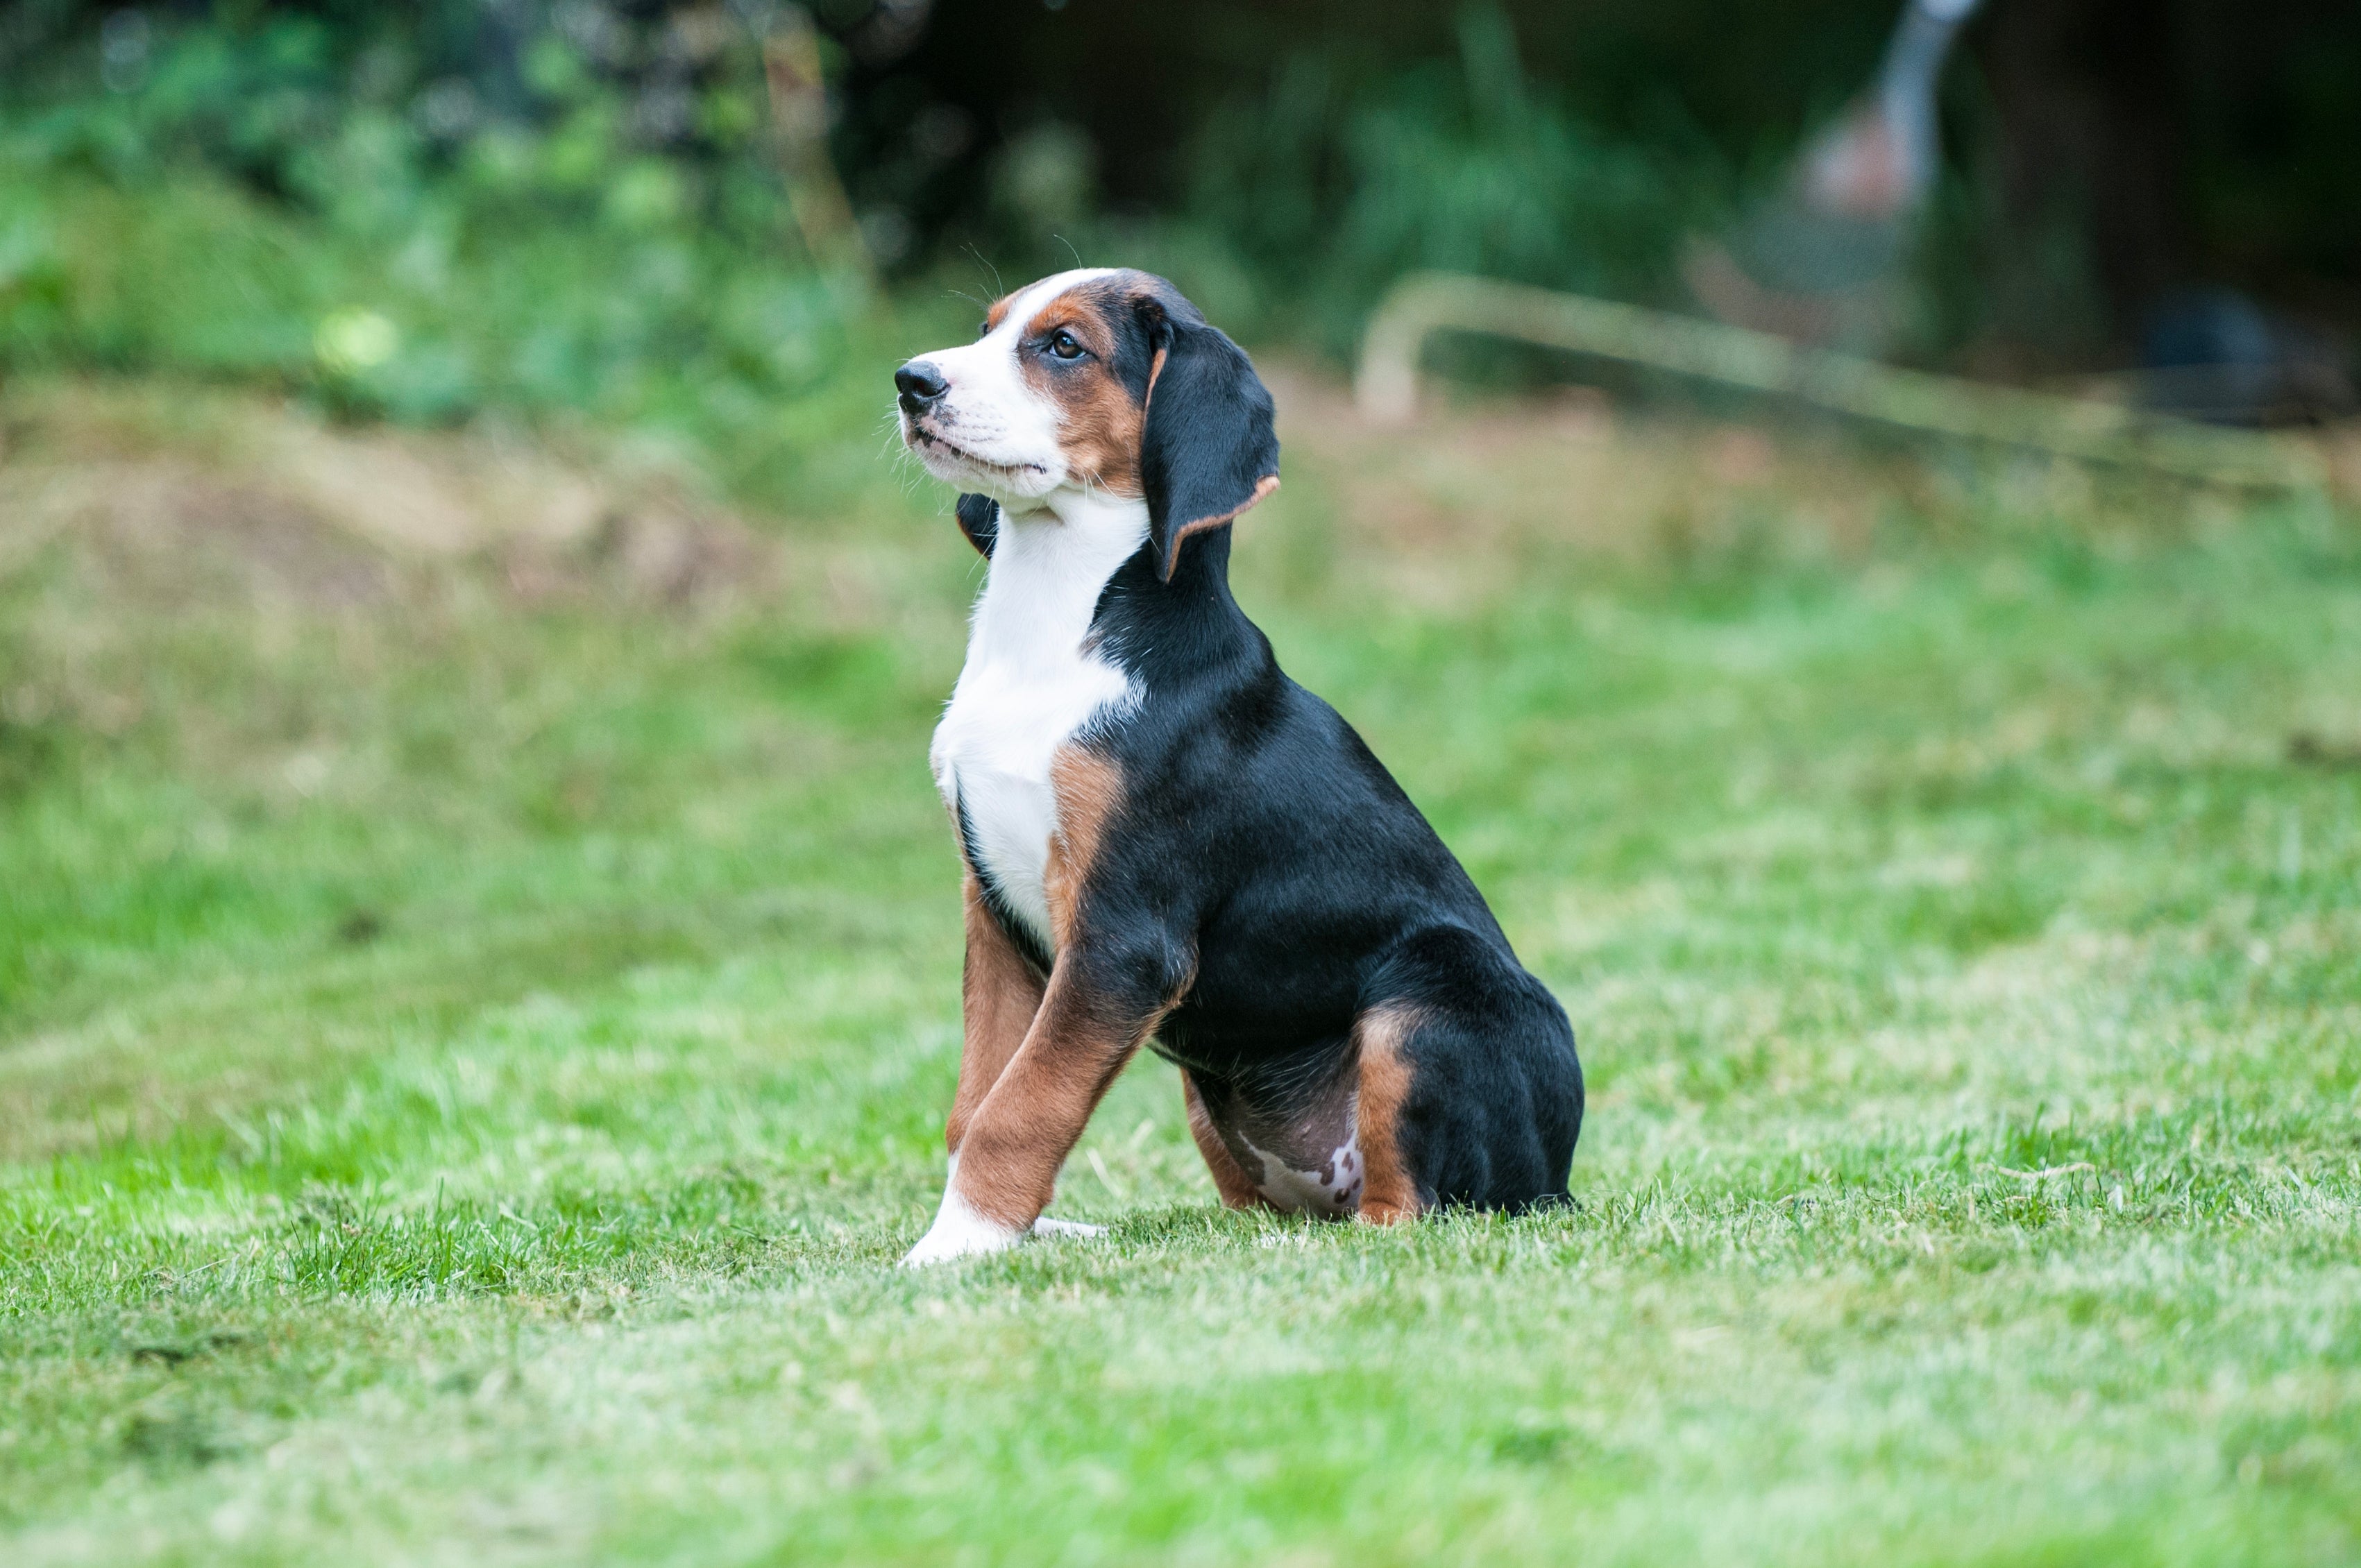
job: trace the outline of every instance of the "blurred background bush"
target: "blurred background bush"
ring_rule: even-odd
[[[830,399],[856,338],[876,299],[983,294],[1078,256],[1165,269],[1242,336],[1345,355],[1376,296],[1406,268],[1448,268],[1679,308],[1684,237],[1721,228],[1783,180],[1800,142],[1869,78],[1895,18],[1891,0],[1817,0],[1738,8],[1679,0],[1435,5],[1414,0],[1120,5],[1094,0],[993,4],[444,0],[407,6],[240,0],[126,7],[69,0],[16,0],[0,16],[0,363],[170,370],[280,384],[341,411],[433,423],[500,409],[664,431],[697,446],[730,487],[778,498],[814,481],[819,434],[862,431],[868,405]],[[2201,335],[2242,312],[2340,363],[2361,284],[2361,10],[2329,0],[1997,0],[1973,21],[1941,89],[1945,161],[1923,221],[1895,353],[1920,362],[2018,378],[2131,365],[2173,301],[2198,298]],[[822,138],[842,243],[794,200],[799,139]],[[1495,351],[1492,371],[1535,368]],[[798,100],[798,68],[825,84]]]

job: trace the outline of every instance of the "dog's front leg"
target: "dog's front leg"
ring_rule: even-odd
[[[945,1192],[956,1179],[967,1126],[1021,1046],[1040,1009],[1045,987],[986,905],[979,881],[972,872],[965,879],[966,943],[962,991],[963,1044],[955,1097],[945,1128],[949,1168]],[[1036,1222],[1042,1229],[1094,1234],[1096,1228],[1046,1221]]]
[[[948,1154],[955,1163],[970,1121],[1023,1043],[1040,1008],[1045,987],[987,906],[978,878],[971,872],[964,882],[966,948],[962,986],[963,1045],[955,1099],[945,1127]]]
[[[1028,1234],[1053,1196],[1059,1169],[1080,1138],[1097,1102],[1170,1006],[1157,985],[1107,979],[1108,971],[1137,973],[1138,965],[1095,963],[1071,949],[1060,956],[1024,1042],[965,1124],[942,1204],[932,1227],[903,1260],[912,1266],[1001,1250]]]

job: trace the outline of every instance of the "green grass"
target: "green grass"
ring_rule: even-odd
[[[1235,577],[1291,670],[1353,718],[1460,852],[1580,1032],[1594,1093],[1567,1213],[1373,1231],[1221,1212],[1188,1139],[1170,1069],[1136,1065],[1069,1166],[1058,1209],[1113,1234],[914,1276],[890,1266],[930,1215],[957,1055],[957,864],[922,759],[976,575],[935,496],[897,494],[770,531],[768,566],[733,590],[668,603],[593,550],[553,557],[559,591],[521,594],[513,556],[395,561],[373,596],[322,598],[237,535],[85,518],[41,542],[0,508],[0,1532],[13,1564],[163,1563],[2336,1563],[2361,1556],[2361,776],[2339,760],[2361,735],[2361,528],[2323,500],[2239,503],[1930,458],[1850,456],[1804,433],[1771,481],[1717,481],[1708,436],[1640,430],[1613,438],[1614,490],[1669,487],[1621,552],[1520,524],[1477,554],[1371,517],[1357,465],[1290,431],[1289,488],[1241,529]],[[102,473],[71,397],[19,387],[0,403],[16,474]],[[98,421],[114,462],[189,450],[189,424]],[[1402,441],[1398,499],[1448,450]],[[1493,499],[1444,490],[1441,515],[1476,528]]]

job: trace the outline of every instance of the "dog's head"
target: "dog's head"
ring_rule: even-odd
[[[1160,277],[1126,269],[1084,269],[1055,275],[1004,297],[990,307],[976,342],[914,357],[895,373],[903,440],[935,477],[961,488],[961,523],[979,549],[991,553],[994,503],[1016,513],[1048,505],[1060,489],[1091,490],[1145,501],[1158,573],[1169,581],[1187,538],[1226,524],[1277,487],[1278,446],[1272,425],[1272,402],[1246,354]]]

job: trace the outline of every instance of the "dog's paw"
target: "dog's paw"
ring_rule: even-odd
[[[1043,1215],[1036,1221],[1032,1228],[1032,1234],[1042,1236],[1058,1236],[1082,1239],[1100,1237],[1105,1234],[1105,1227],[1094,1224],[1054,1219]]]
[[[972,1207],[953,1190],[947,1190],[940,1209],[930,1229],[902,1259],[902,1266],[914,1267],[1002,1251],[1029,1235],[1030,1229],[1012,1229],[988,1218]]]

